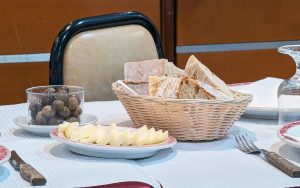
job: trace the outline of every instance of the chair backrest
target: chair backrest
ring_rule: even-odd
[[[126,12],[122,13],[113,14],[84,18],[70,22],[58,35],[53,45],[50,57],[50,85],[77,85],[85,88],[85,101],[106,100],[112,100],[117,99],[111,88],[111,84],[115,81],[124,78],[123,66],[125,62],[159,58],[163,57],[161,42],[160,37],[153,23],[145,16],[139,13],[133,12]]]

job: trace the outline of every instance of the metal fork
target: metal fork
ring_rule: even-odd
[[[253,142],[247,134],[238,134],[240,135],[235,135],[236,147],[242,151],[243,152],[249,154],[263,155],[266,160],[271,164],[279,169],[288,175],[292,177],[300,177],[300,167],[299,167],[285,159],[278,154],[274,152],[270,152],[263,149],[258,148]]]

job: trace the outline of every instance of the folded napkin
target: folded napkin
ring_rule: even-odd
[[[278,88],[281,83],[283,80],[278,78],[268,77],[267,78],[260,80],[259,80],[248,85],[237,89],[236,90],[240,92],[252,94],[253,96],[253,100],[249,105],[249,106],[254,107],[259,107],[276,108],[278,107],[278,103],[277,96]]]

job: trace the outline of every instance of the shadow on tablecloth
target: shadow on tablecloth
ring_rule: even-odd
[[[9,169],[4,166],[0,166],[0,183],[4,181],[10,176],[10,172]]]

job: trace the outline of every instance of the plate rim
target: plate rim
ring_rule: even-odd
[[[5,146],[1,144],[0,143],[0,147],[5,148],[3,149],[7,150],[7,154],[4,158],[0,160],[0,166],[6,162],[8,161],[11,156],[11,151]]]
[[[285,129],[287,130],[292,127],[296,126],[300,126],[300,121],[293,121],[295,122],[291,122],[287,124],[283,125],[280,126],[277,131],[277,135],[279,138],[281,140],[287,144],[293,146],[297,148],[300,148],[300,142],[298,142],[292,139],[293,138],[288,138],[288,137],[283,135],[282,130]]]
[[[22,115],[17,115],[19,116],[15,116],[12,121],[13,121],[13,123],[21,128],[28,129],[32,128],[33,129],[41,129],[46,130],[50,129],[51,130],[58,127],[60,125],[31,125],[18,123],[17,124],[16,119],[22,117],[27,118],[30,116]],[[83,113],[83,115],[90,115],[94,117],[95,119],[91,122],[79,124],[81,125],[90,124],[90,123],[92,124],[98,122],[98,117],[96,115],[87,113]]]
[[[15,117],[14,117],[12,121],[18,128],[27,132],[31,134],[41,136],[45,136],[49,137],[51,135],[49,135],[52,129],[57,128],[58,128],[59,125],[30,125],[30,126],[26,124],[22,124],[16,123],[16,119],[21,117],[25,118],[29,118],[29,116],[23,115],[19,115]],[[80,125],[93,124],[97,123],[99,119],[96,115],[88,113],[84,113],[83,115],[88,115],[93,116],[93,121],[85,123],[80,124]]]
[[[158,144],[154,144],[141,146],[119,146],[101,145],[97,144],[81,143],[81,142],[68,139],[60,137],[60,136],[54,134],[54,132],[58,132],[58,128],[54,128],[50,133],[50,137],[57,141],[61,143],[69,146],[79,148],[77,147],[84,148],[90,150],[104,151],[117,152],[124,152],[129,151],[127,152],[139,151],[148,152],[152,151],[156,151],[167,148],[173,147],[177,142],[176,138],[170,135],[169,136],[167,141]]]

